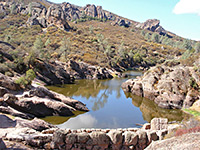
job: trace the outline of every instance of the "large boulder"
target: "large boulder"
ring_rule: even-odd
[[[38,73],[37,71],[36,73],[39,79],[46,83],[47,85],[64,84],[72,83],[73,82],[73,78],[68,74],[64,68],[64,66],[62,66],[56,63],[47,63],[43,61],[39,60],[37,60],[35,65],[36,65],[38,69]]]
[[[20,90],[20,86],[19,85],[15,83],[15,81],[11,78],[2,74],[1,72],[0,74],[0,86],[3,87],[2,92],[4,92],[0,95],[3,95],[8,92],[6,91],[9,90],[15,91]]]
[[[185,67],[180,65],[172,67],[167,66],[163,65],[164,66],[157,66],[152,68],[141,77],[139,77],[136,79],[130,79],[123,83],[122,87],[125,92],[130,92],[136,95],[144,97],[154,101],[154,102],[158,104],[159,107],[171,109],[180,109],[183,107],[190,107],[195,101],[199,99],[200,95],[199,90],[199,81],[198,74],[197,72],[194,76],[194,68],[190,67]]]
[[[10,106],[17,110],[22,112],[29,113],[37,117],[41,117],[57,115],[64,116],[69,116],[73,115],[73,112],[71,112],[76,110],[70,106],[67,105],[62,102],[56,101],[51,99],[43,98],[36,97],[36,96],[28,98],[23,97],[19,98],[15,97],[14,96],[10,94],[6,94],[4,97],[4,101]]]

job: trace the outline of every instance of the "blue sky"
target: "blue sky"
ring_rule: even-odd
[[[119,0],[70,0],[66,1],[62,0],[49,0],[56,3],[69,2],[73,4],[81,6],[85,6],[86,4],[90,4],[101,5],[104,9],[124,17],[134,20],[134,21],[143,22],[148,19],[159,19],[161,22],[161,26],[162,26],[167,30],[172,32],[180,36],[187,38],[196,40],[200,40],[200,0],[123,0],[125,1]]]

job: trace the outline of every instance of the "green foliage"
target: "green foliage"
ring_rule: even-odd
[[[47,47],[51,42],[50,38],[48,38],[45,43],[44,46]]]
[[[32,69],[28,69],[30,70],[26,71],[26,76],[24,77],[25,76],[21,77],[15,81],[15,83],[20,85],[21,87],[25,89],[26,88],[30,85],[31,85],[32,81],[32,79],[33,81],[36,76],[35,73]]]
[[[133,59],[135,63],[139,63],[142,62],[142,58],[140,54],[138,53],[136,53],[133,57]]]
[[[147,32],[144,37],[148,42],[150,39],[151,38],[149,33]]]
[[[121,42],[121,44],[118,49],[118,53],[120,57],[124,58],[126,54],[125,47],[124,46],[124,42]]]
[[[189,51],[189,49],[185,51],[181,57],[181,59],[186,59],[190,57],[190,55],[191,57],[194,52],[194,49],[190,49]]]
[[[33,9],[32,7],[32,3],[29,3],[28,7],[29,11],[28,9],[29,13],[28,14],[31,18],[32,13],[32,9]]]
[[[191,114],[196,117],[200,116],[200,112],[193,110],[185,108],[183,110]]]
[[[145,34],[145,30],[141,30],[141,35],[144,36],[145,36],[146,32]]]
[[[158,43],[159,43],[160,39],[159,41],[159,35],[157,33],[153,33],[151,39],[151,41]]]
[[[4,74],[4,73],[9,71],[9,67],[6,65],[2,63],[0,63],[0,72]]]
[[[195,79],[191,77],[189,81],[190,86],[195,89],[197,90],[199,88],[197,83],[196,83]]]
[[[15,14],[16,12],[16,3],[13,3],[11,6],[10,10],[11,14]]]
[[[15,76],[12,74],[14,73],[7,71],[9,72],[5,72],[5,75],[11,77]]]
[[[200,42],[197,42],[195,45],[195,53],[200,53]]]
[[[182,47],[187,50],[191,50],[192,48],[192,46],[191,41],[186,39],[187,40],[184,40]]]
[[[65,39],[67,38],[65,36],[61,42],[61,45],[59,49],[60,55],[63,59],[64,61],[68,58],[67,57],[69,54],[71,50],[71,43],[70,38]]]

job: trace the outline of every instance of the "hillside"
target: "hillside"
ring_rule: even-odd
[[[5,1],[1,1],[1,5],[0,40],[0,48],[2,52],[2,59],[0,72],[8,74],[13,74],[14,72],[23,73],[30,68],[34,67],[36,72],[37,65],[35,62],[36,58],[51,64],[56,61],[60,61],[65,63],[71,60],[78,62],[84,62],[91,65],[109,68],[113,71],[124,71],[128,69],[137,69],[142,70],[163,62],[180,56],[185,51],[184,42],[189,42],[190,45],[194,47],[198,42],[186,40],[171,33],[165,30],[160,25],[160,21],[155,19],[153,20],[148,20],[144,23],[139,23],[116,15],[110,12],[103,10],[101,6],[88,5],[84,7],[77,6],[67,3],[52,5],[47,1],[36,1],[28,4],[29,1],[20,2],[20,1],[11,2]],[[5,55],[9,55],[12,59],[8,60]]]

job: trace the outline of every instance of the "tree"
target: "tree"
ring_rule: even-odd
[[[197,42],[195,45],[195,51],[196,53],[200,53],[200,42]]]
[[[35,57],[38,57],[42,59],[44,58],[45,51],[44,50],[44,44],[40,37],[38,36],[33,44],[33,55],[35,55]]]
[[[159,35],[157,33],[153,33],[151,39],[152,43],[153,42],[159,43]]]
[[[144,37],[148,42],[150,39],[150,34],[147,32]]]
[[[64,57],[64,59],[67,59],[67,57],[69,54],[71,50],[71,43],[70,38],[65,39],[67,38],[65,36],[64,38],[61,42],[61,45],[59,49],[60,53],[60,55]]]
[[[145,30],[141,30],[141,35],[144,36],[145,36],[146,32],[145,34]]]
[[[10,10],[11,14],[17,13],[16,12],[16,7],[17,9],[16,4],[17,3],[13,3],[11,6]]]
[[[126,53],[125,54],[124,42],[121,42],[121,44],[118,49],[119,56],[124,58]]]
[[[48,38],[45,43],[46,44],[44,44],[46,48],[51,42],[50,38]]]
[[[184,40],[182,47],[187,50],[191,50],[192,49],[192,45],[190,40],[186,39],[187,40]]]

